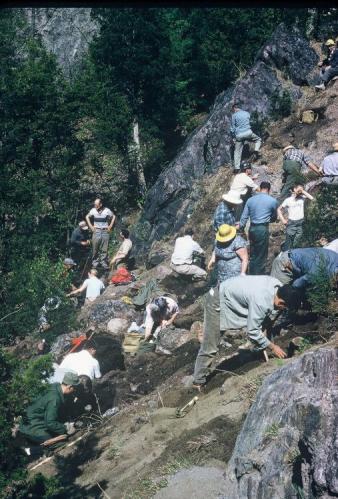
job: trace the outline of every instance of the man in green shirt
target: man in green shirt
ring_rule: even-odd
[[[64,375],[62,383],[54,383],[50,385],[46,392],[35,400],[26,410],[26,414],[23,417],[23,421],[19,427],[19,432],[30,441],[41,445],[45,441],[60,435],[71,435],[74,431],[73,426],[61,423],[59,415],[61,409],[64,404],[64,397],[73,393],[76,386],[80,385],[79,377],[74,373],[68,372]]]

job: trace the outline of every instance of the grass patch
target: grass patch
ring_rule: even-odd
[[[277,437],[280,429],[281,427],[281,425],[276,423],[274,423],[268,427],[264,435],[268,438],[273,439]]]

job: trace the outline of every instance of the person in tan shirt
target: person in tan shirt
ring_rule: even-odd
[[[132,242],[129,238],[129,231],[126,229],[122,229],[119,236],[122,242],[117,252],[110,262],[110,267],[113,268],[116,266],[116,268],[127,267],[130,253],[132,248]]]

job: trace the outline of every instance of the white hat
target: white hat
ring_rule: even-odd
[[[80,223],[78,224],[80,228],[82,228],[84,230],[88,230],[88,227],[85,221],[80,221],[82,222],[78,222]]]
[[[240,198],[240,194],[236,191],[234,191],[230,190],[230,191],[222,196],[222,198],[223,200],[232,204],[242,204],[242,199]]]

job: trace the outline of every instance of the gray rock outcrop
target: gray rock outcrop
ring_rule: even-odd
[[[135,250],[145,253],[154,241],[160,240],[164,235],[173,234],[187,222],[199,198],[198,181],[204,174],[215,171],[222,165],[231,163],[231,138],[230,133],[231,103],[235,98],[247,110],[252,113],[256,112],[260,119],[266,117],[271,111],[273,96],[281,95],[284,90],[288,91],[292,101],[298,100],[302,95],[300,85],[309,85],[313,71],[318,61],[318,56],[307,41],[296,28],[289,28],[281,24],[258,54],[254,65],[234,87],[219,95],[205,122],[190,135],[174,160],[160,176],[148,193],[144,207],[144,212],[134,232]]]
[[[324,348],[308,353],[273,373],[265,379],[251,408],[237,440],[226,474],[226,499],[270,498],[279,499],[296,499],[300,497],[325,499],[338,496],[338,457],[337,434],[338,388],[337,380],[338,370],[338,350],[333,348]]]

